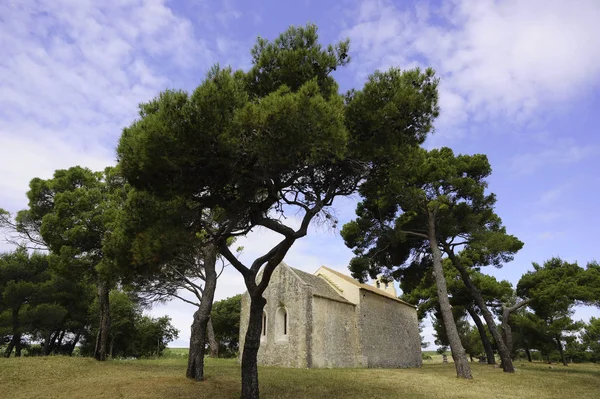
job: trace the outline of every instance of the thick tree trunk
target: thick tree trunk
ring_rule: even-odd
[[[110,318],[109,296],[110,288],[108,281],[100,280],[97,285],[98,291],[98,300],[100,312],[100,319],[99,328],[96,341],[96,345],[94,355],[95,359],[99,361],[104,361],[107,359],[109,348],[110,326],[111,321]]]
[[[454,319],[449,301],[447,287],[441,259],[441,252],[438,246],[435,225],[435,216],[430,210],[428,224],[428,235],[433,258],[433,268],[437,289],[437,293],[442,317],[450,345],[452,355],[457,373],[457,377],[468,379],[473,379],[465,350],[461,342]],[[260,326],[258,325],[258,333],[260,333]]]
[[[557,334],[555,337],[556,342],[558,347],[561,359],[561,363],[562,362],[564,366],[568,366],[568,364],[565,357],[564,350],[560,334]]]
[[[487,364],[496,364],[493,348],[491,343],[488,337],[484,326],[479,315],[470,307],[466,308],[472,318],[479,332],[483,347],[486,354]]]
[[[262,328],[262,320],[263,312],[266,301],[261,295],[255,296],[251,296],[250,311],[248,327],[246,333],[242,357],[241,371],[242,375],[242,386],[241,399],[259,399],[259,392],[258,373],[257,358],[260,345],[260,336]]]
[[[515,371],[509,351],[499,331],[496,326],[492,313],[490,312],[480,291],[473,283],[465,267],[460,262],[460,261],[451,250],[448,250],[448,255],[456,269],[458,270],[465,285],[482,313],[484,319],[493,338],[496,343],[501,360],[501,364],[504,372],[512,373]]]
[[[212,319],[209,318],[209,320],[207,324],[207,332],[208,340],[210,348],[210,357],[214,358],[218,358],[219,348],[219,344],[216,339],[212,322]]]
[[[212,244],[208,244],[203,248],[205,279],[205,285],[199,308],[194,314],[194,318],[191,329],[189,356],[186,376],[197,381],[202,381],[204,378],[204,360],[206,337],[207,325],[209,321],[212,308],[217,279],[216,269],[217,251],[216,245]]]

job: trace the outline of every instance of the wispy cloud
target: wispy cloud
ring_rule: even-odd
[[[518,154],[511,159],[511,169],[518,174],[530,174],[546,166],[574,164],[590,157],[598,153],[599,149],[595,146],[591,145],[581,145],[570,143],[557,143],[550,147],[542,148],[537,151],[530,151]]]
[[[565,235],[565,233],[561,231],[544,231],[538,235],[538,239],[545,241],[561,238]]]
[[[160,91],[174,86],[173,77],[204,70],[219,59],[241,52],[232,39],[220,47],[216,42],[217,35],[205,37],[199,34],[190,20],[177,14],[168,7],[165,0],[132,0],[124,2],[94,2],[74,0],[61,0],[46,2],[24,0],[0,2],[0,45],[3,55],[0,61],[0,142],[7,148],[0,162],[0,205],[13,211],[23,206],[29,180],[35,176],[48,178],[56,168],[64,168],[78,164],[98,170],[115,162],[114,149],[122,128],[130,123],[137,115],[137,105],[154,97]],[[230,6],[225,12],[234,12]]]
[[[527,1],[457,0],[443,3],[443,7],[429,7],[427,2],[418,2],[408,9],[397,8],[402,4],[384,0],[366,0],[357,4],[350,14],[348,28],[343,35],[352,39],[359,80],[371,69],[393,66],[407,68],[417,65],[433,66],[442,78],[440,97],[442,112],[439,125],[452,126],[462,123],[468,118],[472,121],[481,121],[490,117],[496,117],[518,122],[526,122],[545,105],[563,102],[588,91],[600,82],[600,10],[596,0],[582,0],[574,2],[533,0]]]

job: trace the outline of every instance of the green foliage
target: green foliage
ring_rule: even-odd
[[[566,345],[576,357],[579,357],[572,341],[569,346],[570,337],[582,328],[582,323],[572,320],[575,306],[580,304],[589,305],[598,305],[600,278],[595,261],[583,268],[576,263],[571,263],[555,257],[545,261],[543,265],[533,263],[534,270],[524,274],[519,281],[517,287],[517,294],[522,298],[530,299],[529,307],[533,310],[533,314],[529,314],[524,318],[517,315],[512,317],[511,323],[522,331],[527,331],[526,336],[521,339],[525,344],[538,349],[548,358],[556,349]]]
[[[292,232],[271,216],[271,211],[284,212],[284,205],[298,207],[306,213],[308,222],[325,207],[331,205],[334,196],[351,194],[375,161],[382,163],[393,146],[400,153],[408,145],[422,143],[438,113],[437,98],[437,80],[432,72],[390,70],[374,74],[362,90],[343,96],[339,94],[337,85],[330,72],[348,63],[348,42],[341,42],[324,48],[319,44],[316,27],[309,25],[305,27],[292,27],[272,42],[260,38],[252,51],[253,65],[247,72],[214,67],[193,94],[169,91],[140,106],[140,118],[124,130],[118,148],[119,162],[125,176],[138,189],[170,201],[178,198],[197,211],[194,223],[185,223],[196,228],[195,233],[208,224],[221,226],[224,238],[243,233],[259,224],[292,237]],[[206,221],[206,209],[213,211],[210,221]],[[306,234],[302,228],[295,238]],[[381,121],[373,121],[373,112]]]
[[[143,314],[143,310],[138,300],[133,294],[113,289],[110,293],[110,303],[111,325],[110,339],[111,357],[142,357],[161,356],[168,343],[178,338],[178,331],[171,324],[169,317],[152,318]],[[96,299],[90,308],[88,323],[81,349],[82,355],[89,356],[93,353],[96,342],[95,338],[97,334],[99,315],[99,307]]]
[[[39,233],[43,241],[52,252],[58,255],[60,260],[74,272],[79,273],[86,278],[96,279],[97,274],[109,279],[112,272],[112,265],[103,255],[104,243],[115,223],[125,190],[124,185],[113,168],[108,168],[103,172],[93,172],[88,169],[77,166],[66,170],[56,170],[52,179],[44,180],[35,177],[30,183],[30,189],[27,194],[29,201],[29,208],[18,213],[16,219],[18,228]]]
[[[421,149],[414,150],[401,166],[392,168],[373,176],[360,190],[363,200],[356,208],[357,219],[345,225],[341,232],[347,246],[353,250],[357,257],[352,260],[350,267],[354,276],[363,279],[368,275],[374,277],[381,272],[400,281],[403,291],[419,283],[431,263],[427,256],[422,255],[428,253],[427,224],[430,216],[435,217],[437,237],[442,251],[448,253],[463,248],[459,259],[464,266],[477,268],[488,265],[501,266],[503,262],[510,261],[523,244],[513,236],[507,234],[493,208],[496,201],[494,194],[486,194],[487,178],[492,171],[485,155],[455,155],[450,148],[428,151]]]
[[[591,361],[595,363],[600,363],[600,318],[591,317],[589,323],[585,325],[580,335],[580,339],[581,343],[578,352],[584,354],[581,357],[583,361]]]
[[[241,306],[241,295],[237,295],[214,303],[211,314],[211,319],[216,339],[219,343],[219,354],[226,357],[235,356],[239,349],[239,329]]]
[[[519,281],[517,287],[517,293],[520,297],[534,299],[530,306],[539,313],[550,313],[557,311],[566,310],[577,304],[586,304],[591,305],[598,304],[600,300],[600,275],[597,268],[597,264],[591,262],[585,269],[576,263],[571,263],[556,257],[545,261],[543,265],[533,263],[534,270],[524,274]]]
[[[68,344],[73,342],[68,339],[56,342],[59,333],[71,337],[83,328],[86,322],[86,316],[92,295],[91,287],[83,282],[74,280],[61,273],[61,269],[56,267],[55,257],[35,252],[31,255],[24,248],[0,255],[0,317],[0,336],[15,335],[22,337],[23,342],[34,341],[46,342],[43,352],[69,352]],[[55,335],[54,344],[50,345],[50,335]]]

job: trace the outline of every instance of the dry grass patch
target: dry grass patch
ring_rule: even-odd
[[[316,370],[264,367],[260,369],[261,391],[263,398],[315,398],[322,399],[345,398],[487,398],[598,398],[600,390],[600,365],[549,366],[542,364],[517,363],[518,372],[514,375],[508,375],[490,366],[473,364],[474,381],[457,380],[452,364],[426,364],[422,369],[326,369]],[[63,357],[0,359],[0,398],[192,398],[239,398],[239,366],[236,360],[207,360],[207,381],[196,383],[185,379],[186,358],[179,356],[157,360],[111,361],[100,363],[91,359]]]

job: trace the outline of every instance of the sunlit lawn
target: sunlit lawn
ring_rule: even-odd
[[[475,380],[467,381],[456,379],[453,364],[442,364],[438,362],[426,362],[421,369],[322,369],[316,370],[264,367],[260,369],[261,394],[262,398],[316,398],[321,399],[344,398],[531,398],[600,398],[600,365],[589,364],[565,366],[518,362],[516,375],[509,375],[492,366],[472,364]],[[239,366],[236,360],[207,360],[207,380],[199,384],[185,379],[186,350],[172,350],[167,357],[156,360],[116,360],[100,363],[91,359],[75,357],[41,357],[0,359],[0,398],[237,398],[239,394]]]

